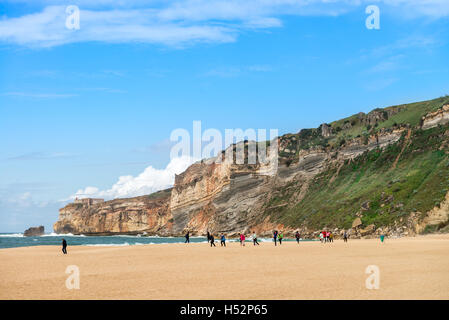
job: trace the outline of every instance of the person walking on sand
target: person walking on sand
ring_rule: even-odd
[[[188,230],[185,236],[185,240],[186,238],[185,243],[190,243],[189,237],[190,239],[189,232]]]
[[[208,230],[207,233],[207,238],[208,244],[211,239],[211,236]]]
[[[257,240],[257,236],[255,232],[254,230],[252,237],[254,247],[257,243],[258,246],[259,244]]]
[[[343,238],[344,242],[347,242],[348,239],[348,235],[346,229],[344,232]]]
[[[277,242],[278,232],[276,229],[273,233],[273,235],[275,246],[277,246]]]
[[[281,246],[283,238],[283,233],[281,232],[279,232],[278,237],[279,243]]]
[[[66,250],[67,246],[67,243],[65,239],[62,239],[62,250],[63,254],[67,254],[67,248]]]
[[[211,248],[212,246],[216,247],[215,243],[214,242],[214,237],[211,233],[209,236],[210,244]]]
[[[226,239],[224,234],[222,232],[221,236],[220,243],[221,246],[225,246],[226,248]]]
[[[240,236],[240,238],[241,246],[245,246],[245,239],[246,239],[244,234],[242,233]]]
[[[298,245],[300,240],[300,235],[299,231],[296,231],[295,237],[297,242]]]

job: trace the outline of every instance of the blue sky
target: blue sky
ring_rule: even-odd
[[[191,129],[193,120],[201,120],[203,129],[214,128],[223,131],[227,128],[277,128],[280,134],[293,132],[378,107],[435,98],[449,93],[449,2],[440,0],[422,1],[385,0],[381,1],[348,0],[324,1],[283,0],[273,1],[108,1],[9,0],[0,2],[0,135],[0,232],[20,232],[29,226],[43,224],[49,232],[59,210],[78,190],[101,194],[132,196],[144,190],[155,190],[169,185],[173,172],[181,170],[182,164],[169,165],[170,133],[177,128]],[[380,9],[380,30],[367,30],[365,7],[375,3]],[[80,10],[80,30],[65,29],[67,5],[78,5]]]

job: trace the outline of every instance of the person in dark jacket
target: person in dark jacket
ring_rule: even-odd
[[[211,233],[209,237],[211,247],[214,246],[215,247],[216,246],[214,242],[214,237]]]
[[[300,234],[298,230],[295,235],[296,240],[299,245],[300,238]]]
[[[186,240],[185,243],[190,243],[189,236],[189,231],[188,231],[185,236]]]
[[[67,254],[67,248],[66,250],[67,246],[67,243],[65,239],[62,239],[62,252],[65,254]]]
[[[220,242],[221,246],[225,246],[226,248],[226,239],[224,234],[222,234],[221,237],[221,241]]]

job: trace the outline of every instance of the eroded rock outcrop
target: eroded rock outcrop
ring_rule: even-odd
[[[434,112],[428,114],[422,118],[422,128],[423,130],[431,128],[436,126],[439,125],[445,124],[449,122],[449,105],[446,105]]]
[[[441,224],[446,224],[449,220],[449,191],[446,195],[445,200],[440,204],[425,214],[423,218],[417,220],[415,226],[415,232],[420,233],[424,231],[427,226],[437,226]]]
[[[41,226],[37,227],[31,227],[28,229],[24,231],[24,236],[40,236],[44,234],[44,226]]]

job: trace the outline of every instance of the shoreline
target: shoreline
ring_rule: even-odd
[[[186,244],[182,242],[176,242],[168,243],[164,242],[160,243],[126,243],[121,244],[72,244],[68,243],[68,247],[126,247],[141,246]],[[438,234],[427,234],[410,236],[385,238],[386,241],[405,239],[445,239],[449,240],[449,233],[440,233]],[[62,247],[59,245],[54,245],[52,244],[46,245],[39,244],[37,245],[20,246],[12,247],[0,248],[0,250],[24,248],[47,247]],[[379,236],[374,238],[370,237],[368,238],[349,238],[348,242],[364,240],[379,240]],[[321,242],[318,238],[316,239],[301,239],[299,243]],[[272,238],[258,238],[260,243],[273,243]],[[64,236],[69,237],[71,236],[76,237],[89,237],[87,236],[65,235],[50,235],[53,237],[59,237],[62,239]],[[296,242],[295,238],[284,238],[283,242],[289,243]],[[239,243],[238,239],[231,238],[226,240],[226,243]],[[168,239],[177,237],[171,237],[147,236],[144,238],[156,238],[161,239],[168,238]],[[190,245],[201,244],[207,244],[206,239],[204,241],[198,242],[191,241]],[[252,240],[248,239],[244,243],[252,245]],[[202,236],[194,236],[193,239],[206,238]],[[217,238],[215,242],[218,247],[221,242]],[[126,235],[122,237],[141,238],[139,237]],[[338,238],[333,240],[337,242],[343,240]],[[37,236],[33,238],[40,237],[41,236]],[[100,236],[103,237],[109,237],[107,236]],[[118,237],[116,236],[109,236],[112,237]],[[47,237],[47,235],[42,237]]]

